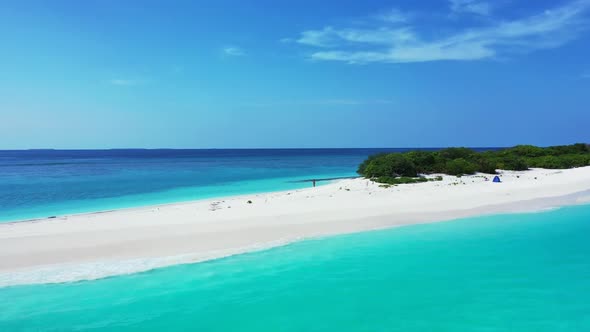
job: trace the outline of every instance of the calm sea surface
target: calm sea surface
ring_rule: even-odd
[[[130,275],[73,283],[0,288],[0,331],[274,331],[401,331],[460,331],[577,332],[590,331],[590,206],[577,206],[541,213],[490,216],[304,241],[283,247],[197,264],[183,265]]]
[[[401,149],[262,149],[254,150],[52,150],[0,151],[0,221],[18,220],[68,214],[191,200],[232,195],[308,187],[311,183],[299,182],[304,179],[355,176],[357,165],[369,155],[383,151],[397,151]]]

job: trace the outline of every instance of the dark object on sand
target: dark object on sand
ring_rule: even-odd
[[[496,183],[501,183],[501,180],[499,176],[495,176],[493,179],[493,182]]]

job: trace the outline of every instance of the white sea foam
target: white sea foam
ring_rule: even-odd
[[[288,238],[244,247],[213,251],[202,253],[191,253],[173,256],[98,262],[74,264],[66,264],[46,266],[24,271],[0,273],[0,287],[5,287],[22,285],[45,284],[64,283],[82,281],[95,280],[115,276],[144,272],[156,269],[175,265],[196,263],[223,258],[235,255],[265,250],[286,245],[304,239],[302,238]]]

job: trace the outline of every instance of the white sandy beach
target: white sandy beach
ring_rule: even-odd
[[[173,264],[194,262],[287,243],[301,239],[420,223],[439,221],[484,214],[541,210],[559,206],[590,202],[590,167],[568,170],[549,170],[537,169],[524,172],[501,172],[502,183],[491,183],[492,176],[486,175],[467,176],[460,178],[447,176],[441,181],[384,188],[366,179],[343,180],[315,188],[146,207],[12,223],[0,224],[0,286],[31,283],[68,281],[98,278],[118,274],[135,272]]]

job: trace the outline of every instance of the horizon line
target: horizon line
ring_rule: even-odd
[[[588,143],[579,142],[575,143],[566,144],[546,145],[524,144],[490,146],[472,146],[464,145],[442,146],[426,146],[404,147],[324,147],[260,147],[238,148],[169,148],[165,147],[149,148],[135,148],[131,147],[127,148],[34,148],[12,149],[0,149],[1,152],[8,151],[92,151],[90,150],[99,151],[134,150],[299,150],[346,149],[441,149],[454,147],[475,148],[508,148],[520,145],[530,145],[542,147],[547,147],[563,145],[584,144],[590,144]]]

